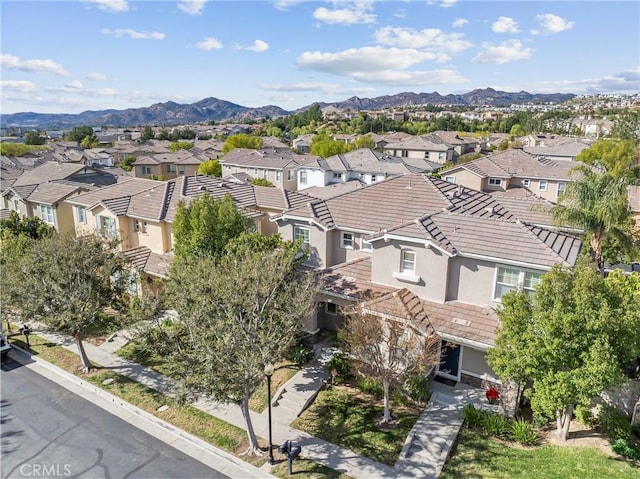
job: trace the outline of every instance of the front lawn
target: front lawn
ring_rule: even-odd
[[[440,479],[476,478],[509,479],[513,478],[536,479],[640,479],[640,469],[632,466],[629,462],[607,455],[592,447],[572,447],[545,445],[529,448],[520,447],[492,438],[473,430],[462,428],[457,443],[441,474]]]
[[[314,403],[293,422],[292,427],[299,429],[379,462],[393,466],[398,458],[407,436],[421,412],[419,408],[402,406],[391,400],[391,411],[396,420],[392,428],[379,428],[376,421],[381,418],[383,410],[382,400],[349,386],[325,386],[319,393]]]

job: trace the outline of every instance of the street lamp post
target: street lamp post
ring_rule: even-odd
[[[273,454],[272,429],[272,417],[271,394],[271,378],[273,374],[274,370],[273,364],[270,363],[265,366],[264,372],[267,379],[267,385],[268,407],[268,424],[269,444],[268,461],[270,465],[273,465],[275,462]]]

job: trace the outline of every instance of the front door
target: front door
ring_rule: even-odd
[[[459,380],[461,347],[460,345],[446,342],[443,342],[441,346],[441,361],[438,370],[438,374],[444,377],[457,381]]]

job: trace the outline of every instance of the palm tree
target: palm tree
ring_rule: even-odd
[[[573,169],[582,176],[568,184],[564,193],[559,199],[558,205],[551,209],[554,221],[558,225],[579,227],[584,233],[585,239],[589,243],[591,258],[597,266],[600,272],[604,277],[604,265],[605,257],[603,249],[607,241],[617,241],[618,245],[627,250],[633,247],[631,212],[628,204],[627,187],[630,183],[630,179],[626,177],[616,177],[606,172],[599,172],[586,165],[580,165]]]

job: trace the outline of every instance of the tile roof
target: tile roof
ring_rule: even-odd
[[[382,174],[397,175],[412,173],[419,173],[430,172],[435,169],[432,164],[423,160],[419,161],[414,161],[409,164],[402,158],[396,157],[367,148],[361,148],[342,154],[334,155],[325,159],[331,171],[347,171]]]
[[[463,169],[471,172],[483,178],[491,177],[508,178],[518,177],[568,180],[573,177],[572,170],[577,164],[566,161],[554,161],[534,156],[519,149],[511,149],[492,154],[442,171],[442,175]]]
[[[496,329],[500,324],[498,316],[494,308],[487,306],[478,306],[457,301],[448,301],[444,303],[438,303],[422,299],[423,306],[430,321],[438,334],[446,339],[460,338],[480,343],[488,347],[494,345]]]
[[[152,188],[156,188],[164,184],[164,182],[140,178],[128,177],[120,177],[118,182],[112,185],[103,187],[90,192],[81,194],[77,196],[72,197],[67,200],[70,203],[84,206],[88,208],[92,207],[102,201],[126,198]]]
[[[165,278],[167,277],[174,257],[173,253],[158,254],[153,252],[146,246],[141,246],[123,251],[123,254],[134,267],[149,274],[160,277]]]
[[[404,288],[399,290],[390,292],[376,298],[367,301],[362,304],[362,308],[367,312],[371,312],[402,319],[410,320],[413,326],[417,328],[427,335],[431,335],[435,332],[434,328],[430,321],[422,300],[410,290]]]
[[[361,257],[356,259],[327,268],[321,271],[323,283],[323,291],[356,300],[362,300],[375,298],[389,292],[396,291],[396,288],[381,285],[371,282],[371,257]]]
[[[45,163],[25,172],[16,179],[13,186],[20,186],[33,185],[55,180],[61,180],[81,171],[85,168],[85,166],[77,163],[60,163],[51,161]]]
[[[56,182],[52,182],[42,183],[36,186],[36,187],[28,197],[27,200],[34,203],[52,205],[64,199],[68,196],[78,191],[83,191],[82,187],[76,184],[74,185],[66,183]]]
[[[312,155],[300,155],[287,148],[275,148],[253,149],[236,148],[229,152],[220,159],[221,164],[253,168],[282,169],[292,163],[295,166],[313,161],[316,157]]]

